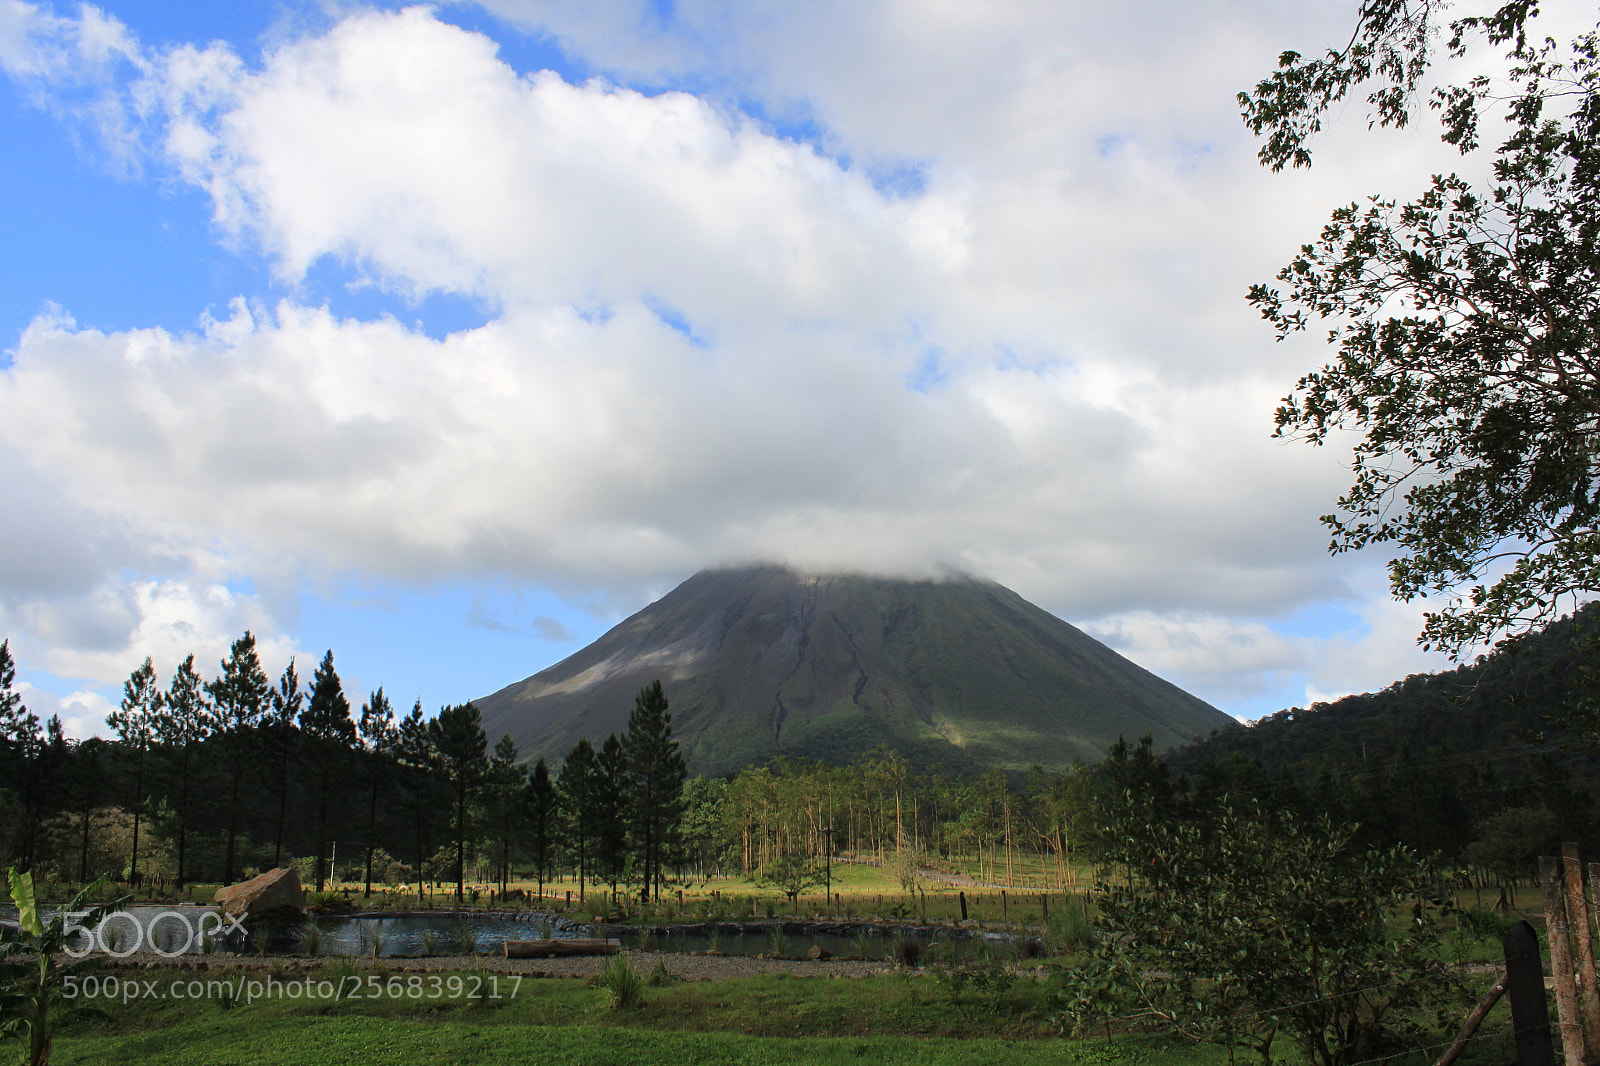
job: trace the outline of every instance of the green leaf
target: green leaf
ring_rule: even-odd
[[[31,871],[20,872],[11,867],[9,874],[11,898],[19,910],[19,925],[25,931],[35,936],[43,936],[44,927],[39,914]]]

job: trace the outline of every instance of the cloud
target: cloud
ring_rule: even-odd
[[[570,642],[576,639],[565,624],[558,619],[547,615],[542,615],[535,618],[532,623],[532,627],[541,639],[552,642]]]
[[[1147,668],[1221,708],[1248,718],[1278,707],[1261,703],[1286,692],[1303,691],[1300,706],[1329,702],[1351,694],[1379,690],[1408,675],[1449,669],[1452,665],[1444,655],[1420,650],[1415,639],[1425,610],[1438,608],[1426,602],[1397,603],[1381,595],[1381,577],[1369,571],[1360,575],[1345,600],[1355,607],[1358,623],[1332,636],[1312,636],[1287,631],[1273,620],[1186,611],[1132,611],[1103,618],[1085,627],[1090,634]]]
[[[87,689],[75,691],[64,697],[57,697],[23,681],[17,685],[17,693],[28,710],[43,724],[53,717],[60,718],[63,734],[70,740],[81,740],[96,736],[104,737],[110,735],[105,716],[116,708],[103,694]]]
[[[1383,600],[1327,558],[1315,518],[1343,488],[1342,450],[1291,448],[1269,441],[1275,399],[1324,353],[1314,342],[1275,345],[1241,298],[1343,199],[1427,171],[1438,154],[1425,140],[1398,138],[1295,177],[1261,172],[1231,99],[1324,17],[1235,5],[681,4],[485,2],[606,74],[582,83],[511,69],[492,42],[428,8],[353,11],[324,30],[283,37],[256,63],[222,43],[151,50],[93,7],[71,20],[7,0],[0,4],[0,65],[39,100],[101,132],[114,158],[138,161],[208,196],[220,239],[267,255],[282,292],[248,295],[188,333],[172,324],[103,334],[52,311],[25,331],[0,382],[0,478],[40,501],[0,534],[26,558],[0,590],[56,672],[103,679],[126,673],[129,656],[210,647],[247,625],[274,629],[266,601],[229,590],[349,573],[416,584],[495,577],[565,589],[649,588],[705,565],[752,560],[930,575],[951,566],[993,577],[1217,692],[1250,692],[1303,674],[1332,689],[1358,672],[1340,646],[1282,637],[1261,621],[1315,599]],[[444,293],[477,301],[488,322],[439,338],[388,317],[342,319],[318,301],[309,278],[332,261],[353,281],[413,300]]]

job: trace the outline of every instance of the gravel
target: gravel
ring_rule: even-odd
[[[533,977],[586,977],[597,973],[606,961],[605,957],[591,956],[538,959],[507,959],[501,956],[434,956],[422,958],[389,957],[379,960],[338,956],[181,956],[169,959],[154,953],[138,952],[119,960],[107,959],[106,964],[117,969],[155,969],[185,972],[207,972],[268,969],[274,966],[284,970],[312,970],[344,959],[383,973],[423,973],[481,968],[498,973],[513,973]],[[638,972],[649,972],[658,964],[675,976],[689,980],[717,980],[769,973],[784,973],[800,977],[853,977],[894,970],[895,964],[886,960],[833,959],[823,960],[757,958],[750,956],[644,952],[627,950],[623,952]]]

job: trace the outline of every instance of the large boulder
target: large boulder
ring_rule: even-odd
[[[257,916],[270,912],[284,913],[290,911],[304,913],[306,908],[306,896],[295,868],[276,868],[245,882],[220,888],[213,898],[227,913],[236,917]]]

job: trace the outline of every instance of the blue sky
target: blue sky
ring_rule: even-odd
[[[927,575],[952,567],[999,580],[1231,713],[1252,717],[1445,665],[1413,647],[1421,606],[1390,603],[1379,558],[1329,558],[1317,520],[1344,486],[1341,454],[1271,440],[1274,402],[1325,354],[1313,340],[1277,346],[1242,301],[1247,284],[1270,277],[1336,204],[1375,190],[1405,194],[1441,157],[1429,135],[1370,133],[1346,116],[1310,173],[1272,175],[1259,169],[1231,95],[1260,76],[1280,50],[1331,41],[1349,17],[1342,4],[758,4],[498,1],[438,5],[106,3],[85,8],[0,0],[0,349],[1,618],[35,707],[88,734],[146,654],[166,672],[190,649],[211,667],[245,626],[261,636],[269,670],[332,650],[354,696],[381,684],[397,703],[436,706],[482,695],[556,662],[701,567],[770,559],[809,569]]]

